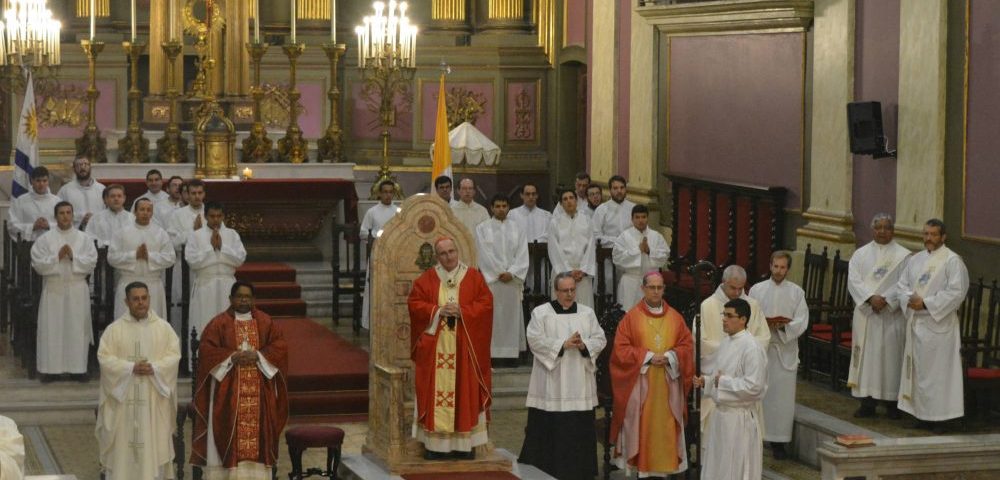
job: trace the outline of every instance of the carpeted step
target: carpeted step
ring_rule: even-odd
[[[256,307],[273,317],[302,317],[306,316],[307,306],[305,302],[299,298],[293,299],[256,299],[254,303]]]
[[[350,343],[325,327],[308,318],[278,318],[286,341],[292,347],[289,351],[289,364],[288,385],[292,415],[366,414],[368,407],[368,352]]]
[[[236,278],[241,281],[254,283],[261,282],[295,282],[297,270],[283,263],[271,262],[247,262],[236,270]]]
[[[303,290],[299,284],[291,282],[255,282],[254,285],[256,299],[259,301],[273,299],[299,299]]]

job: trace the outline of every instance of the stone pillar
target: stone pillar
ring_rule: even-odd
[[[617,2],[607,1],[593,1],[592,50],[592,63],[590,67],[590,79],[591,125],[588,137],[590,142],[590,162],[589,171],[593,179],[607,179],[616,171],[615,150],[616,129],[615,114],[615,103],[617,88],[616,7]]]
[[[797,249],[804,250],[807,243],[829,246],[832,250],[841,249],[842,255],[853,252],[855,244],[851,206],[853,160],[849,147],[848,126],[846,120],[846,105],[854,100],[855,4],[855,0],[817,0],[815,4],[813,69],[811,154],[808,172],[808,208],[802,215],[808,223],[797,231]]]
[[[226,96],[244,96],[248,94],[250,85],[249,54],[244,45],[251,40],[248,27],[252,0],[239,0],[228,2],[224,17],[226,23],[224,47],[225,54],[220,65],[225,72],[224,80],[225,80],[224,92]]]
[[[656,191],[659,170],[658,164],[664,158],[658,148],[659,135],[654,126],[658,125],[657,108],[659,101],[657,94],[660,90],[660,77],[657,67],[656,55],[658,46],[656,28],[646,19],[634,11],[621,13],[631,16],[631,40],[630,57],[631,73],[630,77],[629,146],[629,196],[632,201],[647,205],[651,210],[650,225],[657,225],[661,223],[659,211],[660,199]]]
[[[431,20],[427,28],[429,31],[454,31],[467,32],[471,31],[466,4],[466,0],[431,0]]]
[[[944,170],[945,155],[947,2],[943,0],[930,0],[918,2],[900,2],[899,107],[897,188],[896,197],[896,232],[908,247],[922,248],[922,225],[931,217],[943,218],[945,185]]]

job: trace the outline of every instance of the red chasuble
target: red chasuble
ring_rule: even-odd
[[[694,371],[693,346],[692,336],[681,314],[664,302],[664,311],[659,314],[651,313],[644,300],[640,302],[622,318],[616,333],[609,367],[614,394],[613,413],[610,436],[613,442],[617,441],[625,420],[629,399],[639,379],[642,366],[648,351],[657,349],[646,345],[658,343],[651,340],[663,333],[662,348],[657,353],[673,350],[679,362],[680,380],[683,386],[680,408],[686,423],[686,399],[691,390]],[[676,445],[679,450],[685,449],[684,444]],[[643,412],[642,419],[646,420],[648,412]],[[666,411],[666,419],[672,416]],[[645,471],[643,465],[639,465],[641,471]],[[650,406],[643,404],[644,409]],[[678,429],[684,425],[676,425]]]
[[[446,329],[440,324],[433,335],[425,333],[439,308],[439,290],[441,282],[435,268],[430,268],[414,281],[408,300],[410,320],[411,356],[415,365],[415,396],[417,404],[417,422],[426,431],[467,435],[477,424],[480,413],[488,410],[491,400],[490,344],[492,332],[493,304],[492,295],[482,275],[477,269],[469,268],[460,283],[458,303],[463,316],[455,325],[455,353],[448,358],[439,358],[438,339]],[[454,398],[447,394],[437,395],[436,378],[439,369],[454,369]],[[453,406],[454,422],[440,418],[438,424],[453,424],[453,431],[445,432],[435,428],[435,410],[442,411],[441,406]]]
[[[256,309],[251,310],[253,321],[238,322],[230,309],[214,317],[203,331],[199,347],[198,368],[193,401],[196,411],[194,423],[191,463],[197,465],[207,465],[207,423],[211,389],[215,389],[212,416],[214,441],[224,468],[235,468],[239,462],[247,461],[275,466],[278,456],[278,440],[288,418],[288,406],[286,376],[288,365],[288,351],[281,329],[266,313]],[[213,383],[210,372],[239,350],[244,340],[280,371],[270,379],[266,378],[256,365],[245,367],[234,365],[221,382]]]

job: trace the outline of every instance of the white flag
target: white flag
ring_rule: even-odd
[[[30,191],[30,175],[38,164],[39,159],[37,138],[38,134],[38,121],[35,108],[35,99],[33,91],[33,80],[29,71],[22,110],[18,122],[18,129],[15,147],[15,164],[12,189],[12,194],[15,198]]]

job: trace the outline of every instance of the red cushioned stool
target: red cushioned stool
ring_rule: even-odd
[[[289,429],[285,432],[286,441],[293,470],[289,473],[289,480],[295,480],[316,475],[329,478],[337,478],[336,474],[341,460],[341,449],[345,434],[341,428],[326,426],[298,426]],[[327,463],[325,472],[318,468],[309,468],[303,474],[302,463],[302,453],[309,448],[320,448],[321,446],[327,448]]]

